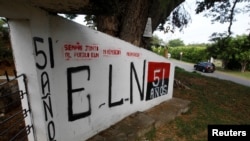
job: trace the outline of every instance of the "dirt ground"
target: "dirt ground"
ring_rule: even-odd
[[[13,61],[9,61],[3,60],[4,61],[0,61],[0,76],[5,75],[6,71],[8,74],[8,75],[13,76],[14,75],[15,65]]]

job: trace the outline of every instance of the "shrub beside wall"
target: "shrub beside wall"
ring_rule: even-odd
[[[206,47],[190,47],[183,46],[179,47],[170,47],[169,49],[169,53],[171,53],[171,58],[177,59],[180,60],[180,59],[184,61],[195,63],[201,61],[206,61],[210,58],[207,53],[206,51]],[[180,54],[182,51],[182,57]]]

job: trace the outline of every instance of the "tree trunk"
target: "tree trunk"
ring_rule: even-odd
[[[145,48],[149,45],[150,38],[143,37],[143,35],[147,21],[148,17],[151,17],[152,21],[152,29],[155,30],[162,21],[163,21],[170,15],[171,11],[185,0],[174,0],[176,1],[170,0],[126,0],[128,1],[119,0],[119,6],[117,10],[116,9],[114,14],[106,15],[96,15],[97,19],[96,24],[97,22],[97,29],[102,32],[106,33],[112,36],[114,36],[138,46]]]
[[[243,61],[245,62],[241,62],[241,72],[245,72],[246,68],[246,67],[248,63],[247,61]]]
[[[105,33],[115,37],[119,36],[118,35],[119,28],[120,20],[119,22],[118,17],[113,15],[114,16],[101,15],[99,16],[97,16],[97,30],[98,30]]]

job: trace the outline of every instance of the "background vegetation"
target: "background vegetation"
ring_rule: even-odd
[[[206,52],[206,47],[202,46],[196,46],[198,47],[190,46],[181,46],[179,47],[170,47],[169,49],[169,53],[171,53],[171,57],[176,58],[174,59],[182,60],[188,62],[196,63],[202,61],[208,61],[209,57],[207,51]],[[181,54],[182,52],[182,56]]]
[[[0,18],[0,63],[3,62],[7,62],[12,61],[12,52],[10,44],[9,31],[8,27],[7,26],[6,20],[2,18]]]
[[[165,52],[166,50],[171,54],[171,58],[188,62],[192,63],[196,63],[202,61],[210,61],[211,57],[214,59],[221,60],[222,62],[221,69],[230,70],[240,71],[242,72],[249,71],[250,69],[250,36],[246,35],[242,34],[244,35],[239,35],[235,37],[231,37],[215,36],[210,40],[213,41],[209,44],[193,44],[185,45],[181,39],[177,39],[171,40],[167,43],[165,43],[157,37],[153,37],[151,44],[152,42],[151,50],[156,53],[160,55],[165,56]]]

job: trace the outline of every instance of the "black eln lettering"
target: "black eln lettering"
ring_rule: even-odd
[[[55,138],[55,126],[53,121],[50,121],[47,126],[47,128],[49,136],[49,140],[52,141],[56,141]]]
[[[75,120],[83,118],[88,116],[91,115],[91,102],[90,104],[91,99],[89,94],[87,95],[88,103],[89,108],[88,111],[80,113],[73,113],[73,93],[79,92],[80,91],[84,91],[84,87],[78,88],[73,89],[72,86],[72,74],[75,73],[82,71],[87,71],[88,75],[87,81],[88,80],[89,82],[90,78],[90,67],[88,66],[78,66],[80,67],[76,67],[68,68],[67,71],[67,79],[68,95],[68,117],[69,121],[75,121]]]
[[[130,67],[130,102],[132,105],[133,101],[133,73],[135,77],[135,78],[138,88],[140,96],[141,102],[144,98],[144,88],[145,74],[146,60],[144,60],[143,69],[142,83],[142,87],[141,89],[137,73],[133,62],[131,62]]]
[[[109,102],[109,107],[114,107],[120,105],[124,104],[123,103],[123,97],[120,101],[114,102],[112,102],[112,66],[110,63],[109,68],[109,90],[108,88],[109,94],[109,100],[108,98]]]
[[[37,37],[33,37],[33,41],[35,49],[35,52],[36,56],[42,55],[42,56],[44,59],[44,64],[40,64],[36,62],[36,67],[41,70],[42,70],[46,67],[47,63],[47,58],[45,52],[41,50],[38,50],[38,47],[37,42],[43,43],[44,42],[43,38]]]
[[[43,103],[45,114],[45,119],[47,122],[48,118],[48,112],[51,118],[53,118],[53,114],[51,100],[50,95],[48,98],[48,103],[44,100],[43,99]]]

